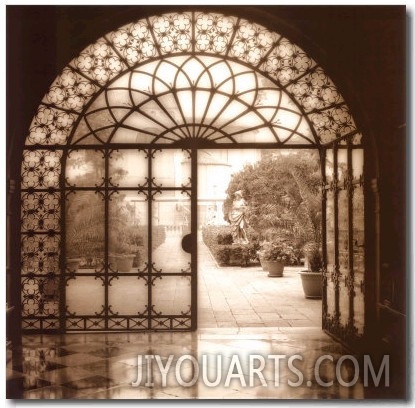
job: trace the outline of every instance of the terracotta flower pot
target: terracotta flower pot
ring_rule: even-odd
[[[266,261],[268,268],[268,276],[271,277],[282,277],[283,275],[284,265],[285,264],[279,261]]]
[[[66,261],[66,267],[68,271],[72,273],[76,273],[78,270],[81,260],[81,258],[67,258]]]
[[[301,271],[300,274],[305,297],[310,298],[317,299],[322,297],[322,273],[320,272]]]
[[[117,268],[119,272],[130,272],[133,266],[133,262],[135,257],[134,253],[129,255],[122,255],[117,257]]]

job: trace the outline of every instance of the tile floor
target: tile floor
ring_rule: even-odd
[[[198,328],[247,327],[321,327],[321,318],[322,302],[318,299],[305,299],[299,274],[302,267],[284,267],[284,277],[276,278],[268,278],[268,273],[259,266],[246,267],[218,267],[214,259],[205,245],[199,239],[198,250],[198,256],[200,268],[198,286]]]
[[[287,268],[282,278],[270,278],[260,267],[244,268],[218,268],[205,246],[200,244],[199,267],[199,329],[195,332],[103,333],[52,335],[24,335],[21,348],[13,348],[13,356],[7,365],[7,399],[74,399],[78,400],[101,399],[280,399],[361,399],[373,396],[357,376],[353,386],[347,387],[340,384],[335,375],[337,360],[349,352],[321,330],[321,301],[304,299],[297,268]],[[348,367],[348,360],[340,366],[343,380],[350,383],[354,377],[353,367]],[[317,378],[314,369],[317,359],[328,354],[333,361],[326,359],[320,364]],[[217,378],[218,385],[211,386]],[[144,355],[158,356],[152,359]],[[167,374],[161,374],[164,366]],[[332,380],[333,385],[324,386]],[[193,364],[189,356],[194,358]]]
[[[346,351],[318,328],[303,328],[282,327],[278,328],[246,328],[202,329],[193,333],[176,333],[102,334],[79,334],[24,336],[22,348],[7,366],[7,398],[23,399],[360,399],[365,398],[365,390],[359,378],[352,387],[342,387],[335,378],[335,363]],[[345,382],[352,382],[354,374],[352,368],[342,364],[342,377]],[[314,376],[314,367],[321,355],[330,355],[334,361],[324,360],[319,367],[319,377]],[[153,357],[151,365],[145,355],[160,355],[161,367]],[[282,355],[277,371],[275,361],[275,355]],[[332,380],[334,384],[328,387],[320,385]],[[165,385],[161,371],[166,366]],[[288,361],[291,357],[294,367],[290,369]],[[208,386],[217,380],[218,386]],[[259,372],[255,372],[252,368],[258,368]],[[189,356],[193,356],[195,360],[191,361]]]

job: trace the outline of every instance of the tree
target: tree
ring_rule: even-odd
[[[261,160],[254,164],[247,165],[239,172],[234,174],[227,190],[227,198],[224,204],[224,218],[228,221],[227,215],[231,207],[234,192],[241,189],[248,204],[247,218],[250,225],[262,239],[270,239],[274,236],[282,236],[293,241],[298,249],[302,249],[307,243],[321,244],[321,206],[320,191],[321,179],[320,164],[317,151],[311,150],[289,151],[265,151]]]

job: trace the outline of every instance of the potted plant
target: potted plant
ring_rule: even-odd
[[[284,265],[291,265],[298,261],[294,248],[288,240],[281,238],[276,238],[272,241],[263,243],[262,247],[260,251],[262,254],[264,262],[265,261],[268,268],[268,277],[279,277],[283,276]]]
[[[67,271],[71,273],[75,273],[78,271],[80,263],[81,263],[82,259],[78,254],[71,250],[66,252],[66,267]]]
[[[115,236],[110,233],[110,252],[108,257],[109,259],[110,268],[115,271],[124,272],[130,272],[133,267],[133,262],[137,255],[138,251],[138,247],[135,245],[130,243],[128,238],[128,234],[118,230]]]
[[[300,274],[305,297],[307,298],[318,299],[322,297],[322,279],[323,261],[321,253],[317,245],[313,245],[308,249],[307,248],[306,253],[308,264],[308,270],[301,271]]]
[[[117,268],[119,272],[130,272],[133,267],[133,262],[136,255],[130,251],[127,252],[129,253],[119,253],[116,257]]]

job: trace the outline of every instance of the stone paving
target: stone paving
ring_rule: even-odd
[[[322,301],[317,299],[305,299],[299,273],[302,267],[285,267],[283,277],[271,278],[260,266],[244,267],[219,267],[205,244],[199,238],[198,247],[198,328],[255,327],[321,327],[321,319]]]

